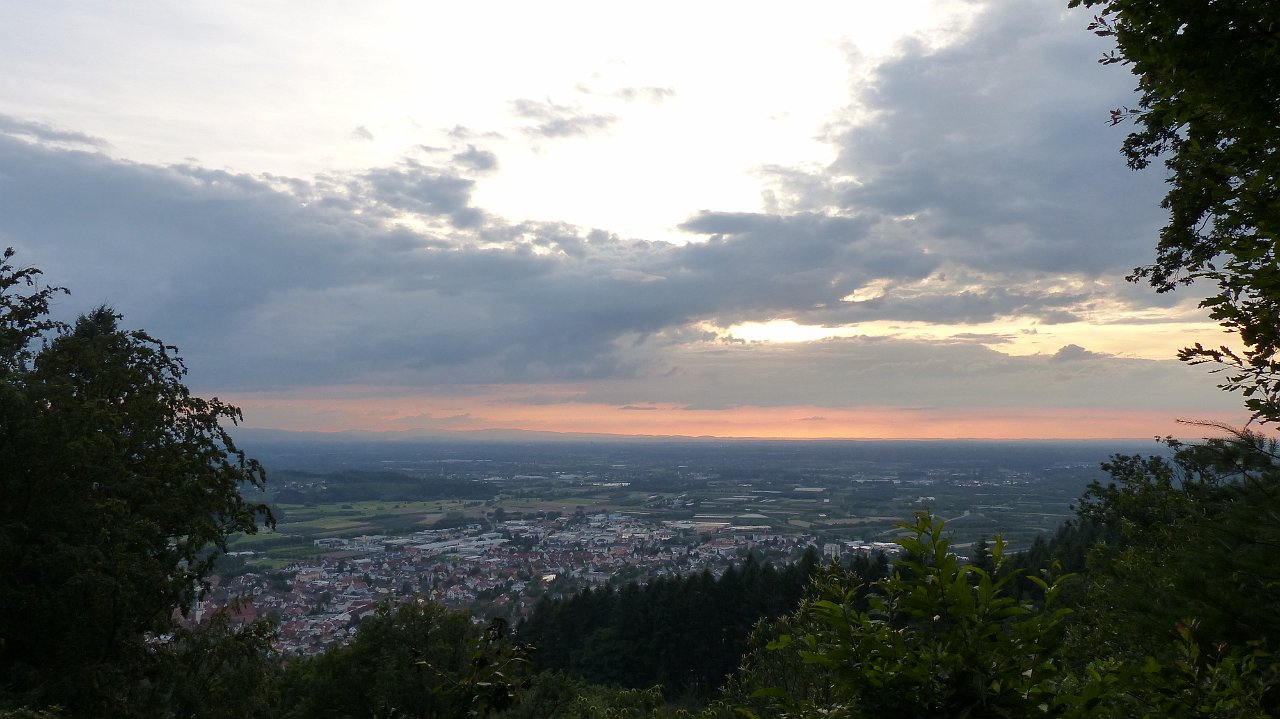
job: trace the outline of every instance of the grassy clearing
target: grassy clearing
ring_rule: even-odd
[[[328,536],[336,534],[351,536],[385,533],[389,528],[426,527],[451,512],[464,510],[464,503],[456,500],[437,500],[433,501],[375,501],[320,505],[281,505],[283,520],[278,523],[277,530],[285,534],[311,537]]]
[[[270,571],[284,569],[293,564],[295,560],[289,559],[282,559],[263,557],[261,558],[254,558],[246,562],[246,566],[256,571]]]
[[[869,524],[892,524],[901,520],[900,518],[873,516],[871,517],[856,517],[833,519],[826,520],[825,524],[832,526],[851,526]]]
[[[261,532],[257,534],[238,534],[232,537],[229,541],[229,545],[233,547],[237,544],[244,543],[267,544],[287,542],[293,538],[290,535],[277,532]]]
[[[322,519],[318,519],[301,522],[293,522],[277,526],[277,531],[295,535],[305,535],[310,536],[322,533],[346,532],[369,529],[371,525],[362,519],[358,520],[337,517]]]

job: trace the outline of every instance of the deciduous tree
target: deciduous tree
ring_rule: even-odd
[[[771,698],[778,702],[762,711],[743,710],[750,716],[816,717],[820,716],[865,717],[897,716],[942,717],[1034,716],[1046,714],[1065,672],[1057,652],[1063,637],[1062,623],[1069,611],[1055,605],[1064,578],[1031,576],[1042,588],[1044,600],[1037,603],[1016,600],[1010,591],[1017,573],[994,574],[959,559],[951,550],[941,520],[919,513],[898,542],[905,552],[890,577],[868,582],[858,575],[834,570],[817,579],[813,597],[785,624],[791,627],[769,646],[774,652],[793,653],[804,663],[818,668],[817,677],[830,688],[813,686],[789,676],[785,661],[759,673],[759,653],[749,658],[742,676],[750,682],[783,680],[773,687],[758,687],[756,698]],[[996,538],[991,560],[998,569],[1004,562],[1004,541]]]
[[[1070,0],[1069,5],[1098,8],[1091,28],[1099,35],[1115,39],[1117,47],[1101,61],[1127,65],[1137,77],[1140,97],[1136,107],[1112,110],[1113,123],[1131,120],[1137,125],[1122,146],[1130,166],[1139,170],[1161,159],[1169,173],[1169,190],[1162,203],[1170,217],[1160,234],[1155,263],[1136,269],[1130,279],[1147,281],[1161,293],[1192,282],[1211,283],[1216,289],[1201,302],[1224,328],[1239,335],[1244,351],[1198,344],[1181,351],[1181,358],[1192,363],[1215,362],[1227,375],[1222,387],[1243,392],[1247,406],[1260,420],[1280,422],[1280,258],[1276,255],[1280,233],[1280,45],[1280,4],[1265,0]]]
[[[175,611],[186,610],[201,591],[201,584],[232,532],[254,532],[259,521],[271,521],[266,507],[245,499],[240,487],[262,487],[263,469],[239,451],[224,427],[241,419],[236,407],[192,395],[183,383],[185,368],[175,350],[143,332],[124,330],[115,312],[100,306],[69,327],[50,319],[50,301],[60,290],[38,285],[39,270],[12,265],[13,250],[6,250],[0,263],[0,608],[0,704],[63,705],[76,714],[128,715],[131,690],[146,677],[155,639],[170,630]]]
[[[397,606],[385,605],[359,625],[358,633],[348,645],[333,648],[313,660],[295,662],[288,667],[284,690],[285,716],[304,718],[375,716],[438,719],[471,716],[490,716],[513,705],[527,680],[528,664],[522,648],[508,641],[503,620],[494,620],[487,629],[477,627],[466,613],[450,612],[438,604],[411,602]]]

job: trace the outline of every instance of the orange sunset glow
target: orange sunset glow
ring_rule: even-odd
[[[1245,418],[1231,412],[1179,417],[1152,410],[1078,410],[1031,408],[962,410],[934,408],[877,407],[837,408],[809,406],[768,407],[746,406],[723,409],[699,409],[657,404],[618,406],[567,401],[553,404],[518,404],[481,397],[447,398],[411,397],[368,399],[269,398],[242,396],[233,398],[257,423],[267,427],[291,417],[298,430],[324,432],[352,430],[380,432],[511,430],[581,434],[790,439],[1075,439],[1142,438],[1160,435],[1199,436],[1201,431],[1178,420],[1240,424]]]

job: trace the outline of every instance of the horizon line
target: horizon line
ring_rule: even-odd
[[[570,432],[522,429],[513,427],[470,430],[433,430],[411,429],[396,430],[340,429],[316,429],[298,430],[275,427],[242,426],[235,427],[232,431],[281,433],[301,438],[305,436],[332,437],[342,435],[367,437],[371,439],[397,439],[430,441],[454,440],[483,440],[485,435],[516,435],[498,438],[490,441],[553,441],[576,440],[658,441],[795,442],[946,442],[1116,442],[1159,441],[1166,437],[1157,435],[1097,437],[1047,437],[1025,436],[992,437],[970,436],[870,437],[808,437],[658,434],[591,432]],[[1202,439],[1198,437],[1173,437],[1180,440]]]

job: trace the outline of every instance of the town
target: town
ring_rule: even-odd
[[[826,558],[895,551],[896,524],[921,510],[950,519],[958,549],[965,552],[977,539],[1000,533],[1025,547],[1031,538],[1053,531],[1070,513],[1070,504],[1096,472],[1096,465],[1076,457],[1099,456],[1097,447],[1044,447],[920,445],[892,450],[866,443],[835,446],[804,445],[803,472],[794,471],[796,444],[741,444],[732,446],[571,446],[531,448],[503,445],[344,448],[341,463],[318,451],[304,460],[295,446],[275,462],[304,466],[313,471],[281,470],[271,496],[277,516],[277,530],[238,538],[188,621],[198,621],[212,612],[227,612],[238,624],[262,617],[278,623],[278,649],[289,655],[313,655],[351,638],[361,621],[384,603],[423,600],[470,612],[478,623],[497,617],[518,623],[543,597],[560,598],[589,587],[709,571],[715,576],[749,556],[779,565],[798,560],[808,548]]]
[[[760,560],[782,563],[796,560],[809,547],[816,547],[814,535],[773,533],[767,526],[736,526],[721,522],[666,521],[658,525],[620,513],[533,520],[506,520],[491,532],[476,523],[452,530],[422,530],[401,538],[381,535],[315,539],[315,547],[326,554],[278,571],[237,573],[219,580],[210,595],[198,604],[190,619],[197,622],[206,614],[229,608],[238,623],[266,615],[279,624],[278,650],[291,655],[315,655],[353,635],[360,620],[388,600],[426,599],[456,610],[470,609],[478,623],[498,616],[514,620],[527,615],[542,596],[556,598],[588,586],[646,579],[676,573],[719,572],[752,552]],[[851,553],[893,552],[898,547],[890,542],[828,542],[820,549],[828,559]]]

